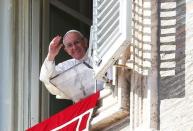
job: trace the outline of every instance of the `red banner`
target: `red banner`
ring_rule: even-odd
[[[40,123],[26,130],[27,131],[77,131],[88,130],[89,126],[89,121],[90,121],[93,110],[96,105],[97,101],[99,97],[99,92],[96,93],[84,99],[73,105],[54,115]]]

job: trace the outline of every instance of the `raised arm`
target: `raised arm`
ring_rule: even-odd
[[[60,90],[50,83],[50,78],[56,75],[57,73],[56,67],[55,64],[55,58],[59,52],[59,51],[63,45],[64,44],[60,44],[60,42],[62,38],[61,36],[58,36],[54,37],[50,43],[47,56],[42,65],[40,72],[40,79],[44,84],[50,93],[54,95],[61,96],[59,97],[68,99]]]
[[[58,54],[61,48],[62,46],[63,48],[63,44],[60,43],[60,42],[62,38],[61,36],[58,36],[54,37],[50,43],[48,51],[47,58],[49,61],[53,61]]]

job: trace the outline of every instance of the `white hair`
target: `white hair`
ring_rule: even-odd
[[[67,31],[63,37],[63,39],[70,33],[78,33],[81,37],[85,37],[84,36],[80,31],[76,30],[70,30],[68,31]]]
[[[80,31],[76,30],[70,30],[66,32],[63,37],[63,43],[65,43],[64,40],[66,36],[70,33],[78,33],[80,36],[81,37],[83,38],[84,36]]]

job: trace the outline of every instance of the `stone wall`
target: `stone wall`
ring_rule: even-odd
[[[193,43],[193,27],[193,1],[189,0],[185,1],[186,0],[175,0],[171,2],[166,1],[162,0],[160,4],[160,36],[160,85],[159,90],[160,96],[160,131],[188,131],[193,130],[193,85],[193,58]]]
[[[193,130],[193,67],[193,22],[193,1],[189,0],[161,0],[158,4],[158,38],[158,69],[159,73],[158,78],[158,95],[158,113],[159,119],[158,123],[160,131],[189,131]],[[151,114],[150,116],[151,100],[152,98],[148,96],[151,95],[151,86],[148,82],[150,73],[152,69],[151,64],[152,60],[151,55],[152,43],[151,39],[152,33],[151,34],[152,28],[151,22],[152,18],[151,14],[152,8],[155,8],[149,0],[133,0],[133,37],[131,49],[131,56],[127,63],[127,67],[132,68],[130,101],[130,125],[131,129],[145,129],[151,127]]]

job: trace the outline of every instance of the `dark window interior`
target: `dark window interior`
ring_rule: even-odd
[[[49,20],[50,28],[50,33],[49,31],[50,37],[50,41],[54,36],[59,35],[63,36],[67,30],[74,29],[81,31],[88,39],[89,37],[90,29],[90,25],[88,25],[75,18],[69,14],[50,4],[50,22]],[[90,19],[92,19],[92,1],[88,0],[84,0],[84,2],[79,0],[58,0],[72,9],[73,9]],[[50,115],[52,115],[62,110],[72,104],[74,103],[71,100],[57,99],[52,95],[50,95]],[[70,59],[70,57],[62,48],[55,61],[56,63],[57,64],[68,59]],[[84,3],[79,3],[82,2]]]

